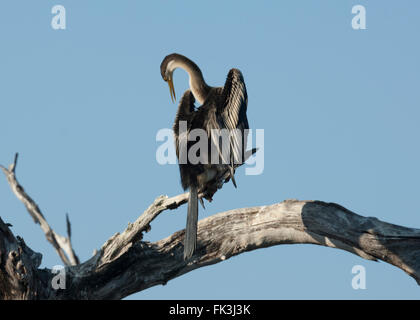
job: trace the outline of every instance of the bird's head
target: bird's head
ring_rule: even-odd
[[[160,67],[162,79],[167,82],[170,90],[171,98],[173,102],[176,100],[174,87],[173,80],[173,73],[175,69],[179,66],[179,63],[178,63],[182,56],[178,54],[174,53],[169,55],[164,58],[162,62]]]

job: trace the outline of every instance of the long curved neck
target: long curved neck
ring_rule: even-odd
[[[196,100],[201,104],[205,101],[210,91],[211,87],[207,85],[204,79],[201,71],[195,63],[186,57],[184,57],[171,61],[168,66],[172,71],[177,68],[181,68],[186,71],[189,75],[189,85],[192,92]]]

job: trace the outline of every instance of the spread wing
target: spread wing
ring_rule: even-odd
[[[244,160],[244,154],[247,139],[245,129],[249,129],[249,126],[246,113],[248,100],[246,88],[242,73],[237,69],[231,69],[228,74],[222,94],[224,102],[220,111],[220,113],[224,127],[230,131],[230,158],[231,176],[232,180],[236,186],[233,175],[234,164],[241,164]]]

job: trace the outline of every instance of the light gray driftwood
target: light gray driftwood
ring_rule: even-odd
[[[315,244],[345,250],[369,260],[382,260],[403,270],[420,284],[420,229],[407,228],[387,223],[372,217],[364,217],[354,213],[337,204],[318,201],[309,201],[287,200],[276,204],[259,207],[237,209],[216,214],[199,221],[197,250],[192,261],[187,262],[183,261],[183,248],[184,230],[178,231],[166,238],[152,243],[143,240],[143,234],[150,230],[150,224],[163,210],[174,209],[187,202],[188,193],[170,198],[161,195],[153,203],[134,223],[130,223],[124,231],[111,237],[93,257],[83,263],[66,267],[66,289],[52,289],[51,282],[54,275],[50,269],[38,269],[41,259],[39,254],[35,253],[27,247],[21,238],[15,238],[8,225],[0,219],[0,298],[15,299],[120,299],[153,286],[163,284],[172,279],[198,268],[217,263],[244,252],[281,244]]]
[[[18,157],[18,153],[15,153],[14,162],[7,168],[1,165],[0,167],[5,175],[10,186],[13,192],[16,196],[25,206],[28,212],[32,217],[35,223],[39,224],[47,239],[51,243],[65,265],[75,265],[79,263],[79,260],[72,247],[71,240],[71,226],[68,215],[66,215],[67,237],[62,236],[58,234],[51,228],[35,201],[27,194],[22,186],[17,182],[16,173],[15,175]]]

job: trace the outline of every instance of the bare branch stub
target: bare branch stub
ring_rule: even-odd
[[[0,260],[7,263],[0,263],[0,289],[4,287],[12,294],[2,295],[6,298],[15,297],[26,299],[40,298],[47,299],[119,299],[159,284],[164,284],[173,279],[198,268],[221,262],[241,253],[271,246],[285,244],[314,244],[344,250],[369,260],[382,260],[403,270],[420,284],[420,229],[408,228],[384,222],[376,218],[361,216],[337,204],[318,201],[307,201],[289,200],[266,206],[236,209],[216,214],[199,221],[198,228],[198,244],[196,252],[190,261],[184,261],[183,252],[184,230],[178,231],[166,238],[153,243],[143,240],[143,234],[148,231],[153,220],[163,211],[177,208],[187,202],[187,193],[170,198],[161,195],[132,223],[124,231],[113,236],[89,260],[66,268],[67,289],[54,291],[50,284],[53,275],[49,269],[37,269],[40,263],[40,256],[29,249],[20,238],[13,236],[8,225],[0,220]],[[50,228],[35,202],[26,194],[16,180],[15,174],[17,155],[13,165],[7,169],[1,166],[14,193],[25,205],[30,213],[36,217],[50,242],[63,254],[65,249],[71,248],[71,226],[67,217],[67,237],[59,236]],[[29,282],[18,272],[21,265],[25,266],[26,273],[33,281]],[[76,259],[69,251],[69,260]]]
[[[7,179],[8,182],[13,192],[16,196],[25,206],[35,223],[39,224],[47,239],[51,243],[65,265],[75,265],[79,263],[79,260],[71,244],[70,237],[64,237],[56,233],[50,226],[45,218],[36,202],[26,193],[24,189],[17,180],[16,175],[16,170],[18,158],[18,153],[15,153],[14,162],[7,168],[4,166],[0,166]],[[67,218],[67,225],[69,225],[68,216]]]

